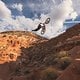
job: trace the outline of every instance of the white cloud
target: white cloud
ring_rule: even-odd
[[[1,0],[0,1],[0,19],[7,18],[11,17],[11,12]]]
[[[23,9],[23,5],[20,3],[15,3],[17,4],[13,4],[11,7],[14,9],[16,9],[21,12]]]
[[[66,20],[70,18],[72,19],[76,18],[76,16],[77,14],[76,13],[73,8],[72,3],[72,1],[70,0],[66,0],[62,1],[58,6],[53,7],[51,11],[48,16],[52,17],[51,18],[51,25],[48,26],[51,27],[51,28],[52,29],[47,32],[45,33],[49,34],[47,36],[51,38],[57,35],[58,34],[62,33],[64,28],[63,24],[65,21]],[[75,12],[76,15],[74,15],[71,16],[70,14],[74,14],[72,13]],[[45,35],[45,36],[46,36],[47,35]]]
[[[40,22],[44,22],[47,17],[50,17],[51,18],[51,22],[47,25],[46,26],[46,33],[43,35],[40,34],[40,31],[36,32],[35,33],[42,36],[47,38],[51,38],[56,36],[64,32],[65,31],[64,28],[63,24],[65,21],[66,20],[70,18],[71,19],[75,19],[77,15],[77,14],[74,10],[72,2],[72,0],[61,0],[61,3],[59,0],[58,5],[54,6],[53,6],[51,2],[49,7],[49,5],[46,7],[41,6],[42,4],[41,5],[37,5],[39,7],[36,7],[37,6],[34,4],[30,5],[33,10],[34,8],[37,12],[38,11],[41,10],[42,12],[45,11],[45,7],[46,9],[47,11],[48,9],[48,14],[41,14],[41,18],[39,19],[35,19],[33,20],[29,18],[27,18],[23,15],[24,16],[20,16],[14,17],[17,19],[13,19],[11,16],[11,12],[1,0],[0,3],[1,1],[0,5],[1,4],[0,6],[2,7],[2,12],[0,8],[0,15],[3,20],[4,21],[0,21],[0,30],[4,31],[7,30],[25,30],[32,31],[30,30],[35,29]],[[16,4],[16,6],[12,7],[18,9],[20,11],[22,11],[22,6],[20,5],[19,7],[19,4]],[[45,0],[44,4],[46,4],[49,2],[45,3],[47,2]],[[4,14],[6,14],[4,15],[1,15],[1,12]],[[7,14],[7,17],[5,16]],[[38,8],[41,7],[40,9]],[[58,0],[54,0],[56,1]],[[35,9],[35,8],[35,7],[37,8]],[[8,17],[8,19],[6,18]],[[48,1],[50,0],[47,0]],[[57,2],[56,3],[57,5]],[[6,19],[3,19],[4,18]]]
[[[73,7],[75,11],[76,11],[79,16],[80,16],[80,0],[72,0],[73,4]]]
[[[78,15],[75,11],[70,14],[70,18],[69,19],[75,20]]]
[[[33,2],[29,1],[28,0],[28,4],[25,6],[29,7],[34,13],[34,11],[38,13],[43,13],[51,11],[50,10],[51,5],[52,7],[52,1],[50,0],[40,0],[36,1],[31,1]],[[50,2],[50,6],[49,4]]]
[[[40,11],[46,13],[44,12],[48,11],[48,14],[46,15],[41,15],[41,17],[40,21],[42,22],[48,17],[52,18],[51,19],[51,23],[45,27],[47,27],[46,31],[47,30],[45,34],[43,36],[50,38],[51,38],[58,35],[59,34],[63,32],[64,32],[64,28],[63,23],[66,21],[64,20],[70,19],[74,20],[75,18],[76,20],[77,14],[74,10],[72,0],[51,0],[53,1],[53,5],[51,1],[49,5],[49,1],[47,0],[48,1],[43,1],[42,3],[41,6],[38,2],[36,5],[33,3],[32,2],[30,6],[30,3],[29,6],[32,10],[34,10],[38,12]],[[37,32],[37,34],[40,34],[40,32]],[[42,5],[42,4],[46,4],[44,5]]]

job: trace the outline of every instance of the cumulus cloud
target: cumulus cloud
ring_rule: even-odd
[[[16,9],[21,12],[23,9],[23,5],[20,3],[15,3],[17,4],[13,4],[11,7],[14,9]]]
[[[64,1],[62,1],[60,4],[52,8],[51,12],[48,15],[51,18],[51,24],[50,24],[48,29],[50,30],[47,32],[46,33],[49,34],[47,36],[50,36],[51,39],[52,37],[57,36],[58,34],[61,34],[62,32],[64,32],[64,27],[63,24],[65,22],[65,20],[69,19],[70,17],[71,19],[75,19],[77,15],[77,13],[74,11],[74,9],[73,9],[72,1],[71,0],[64,0]],[[75,13],[76,15],[71,15]],[[49,28],[50,28],[50,29]],[[45,35],[46,36],[46,35]]]
[[[3,21],[0,21],[0,29],[1,31],[12,30],[24,30],[31,31],[31,30],[36,28],[40,22],[44,22],[46,18],[50,17],[51,19],[50,23],[47,25],[46,26],[46,33],[43,35],[40,34],[40,31],[36,32],[33,32],[41,36],[48,38],[52,38],[64,32],[65,30],[64,25],[63,27],[63,22],[64,24],[65,20],[69,19],[73,19],[74,20],[76,18],[77,14],[74,9],[73,6],[72,0],[62,0],[58,2],[58,4],[54,1],[58,1],[56,0],[54,0],[53,3],[51,2],[50,1],[50,5],[47,6],[48,3],[49,4],[49,0],[47,0],[48,2],[45,1],[44,4],[46,4],[46,6],[42,7],[44,6],[37,5],[37,6],[34,4],[33,4],[29,6],[33,9],[31,10],[35,9],[36,11],[40,11],[38,10],[42,11],[42,13],[40,17],[41,17],[40,19],[36,19],[32,20],[31,18],[27,18],[23,15],[24,16],[16,16],[15,19],[12,18],[10,9],[7,8],[5,4],[5,2],[4,4],[1,0],[0,3],[1,4],[0,7],[1,5],[3,6],[1,10],[0,8],[0,15]],[[20,11],[22,11],[22,5],[20,4],[16,4],[12,7],[19,10]],[[46,15],[45,13],[45,7],[47,11],[48,11]],[[56,3],[54,4],[57,4],[56,6],[52,4]],[[40,9],[38,8],[41,7]],[[43,13],[44,11],[44,15]],[[8,20],[7,18],[8,16]],[[2,13],[4,14],[1,14]],[[6,19],[3,19],[4,18]]]
[[[55,5],[53,3],[52,5],[52,0],[40,0],[36,1],[38,0],[34,0],[32,1],[28,1],[27,5],[26,6],[30,8],[28,9],[30,9],[34,12],[35,11],[37,13],[48,13],[50,11],[50,7]],[[49,4],[50,4],[50,5],[49,6]]]
[[[73,7],[79,16],[80,16],[80,0],[72,0],[73,4]]]
[[[11,17],[11,11],[5,6],[7,5],[3,4],[5,3],[0,0],[0,19],[7,18]]]

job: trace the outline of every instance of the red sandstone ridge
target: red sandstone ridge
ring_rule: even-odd
[[[27,32],[11,31],[13,32],[10,31],[8,32],[2,32],[0,35],[0,64],[11,61],[16,61],[17,57],[20,56],[21,51],[20,47],[21,49],[21,47],[28,48],[34,44],[40,43],[42,41],[46,41],[46,39],[40,37],[34,34]]]

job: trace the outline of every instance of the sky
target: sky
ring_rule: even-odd
[[[67,29],[78,23],[80,23],[80,0],[0,0],[0,32],[7,31],[17,30],[24,31],[28,31],[32,32],[32,31],[33,29],[37,28],[38,24],[45,21],[46,19],[46,18],[50,17],[51,20],[49,24],[46,25],[46,31],[44,35],[42,35],[40,34],[41,30],[37,31],[38,32],[34,32],[32,33],[34,33],[43,37],[50,39],[59,35],[66,31]]]

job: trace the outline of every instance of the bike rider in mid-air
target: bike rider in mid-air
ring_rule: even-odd
[[[42,36],[45,32],[46,30],[45,24],[48,24],[50,22],[50,18],[47,18],[45,22],[44,23],[40,23],[36,29],[32,30],[33,31],[37,31],[41,29],[42,28],[41,32]]]

